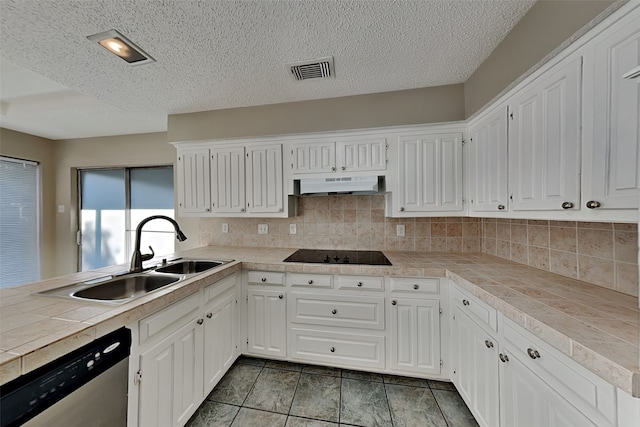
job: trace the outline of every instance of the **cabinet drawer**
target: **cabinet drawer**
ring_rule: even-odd
[[[230,289],[235,287],[238,282],[238,275],[239,274],[235,273],[220,280],[208,286],[204,290],[204,303],[207,304],[213,299]]]
[[[464,312],[484,326],[488,326],[493,331],[497,331],[497,310],[482,301],[476,297],[471,295],[454,285],[451,293],[454,305],[459,307]]]
[[[384,280],[383,277],[369,276],[345,276],[341,275],[337,277],[337,285],[339,289],[352,290],[366,290],[381,291],[385,289],[383,284]]]
[[[285,273],[275,272],[249,271],[248,274],[248,283],[251,285],[275,285],[284,286],[285,282]]]
[[[300,323],[369,329],[384,330],[384,298],[380,297],[347,296],[333,297],[326,295],[316,295],[291,292],[289,300],[290,321]]]
[[[199,311],[200,307],[201,292],[197,293],[173,304],[168,307],[145,318],[139,321],[139,340],[141,344],[158,334],[162,332],[162,336],[166,336],[184,325],[180,320],[189,315]]]
[[[606,418],[611,424],[615,424],[616,405],[615,400],[615,387],[581,366],[540,339],[508,319],[503,318],[505,346],[531,370],[577,408],[594,420],[593,416],[594,412]]]
[[[403,277],[390,277],[390,288],[391,292],[409,292],[418,294],[439,295],[440,293],[440,279],[436,278],[425,278]]]
[[[291,329],[293,340],[292,357],[296,359],[319,362],[326,362],[330,364],[349,365],[360,368],[367,367],[384,368],[385,364],[384,355],[384,336],[379,336],[299,329]]]
[[[287,275],[288,284],[295,287],[320,288],[333,288],[333,275],[311,274],[291,273]]]

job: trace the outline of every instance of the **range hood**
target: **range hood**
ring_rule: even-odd
[[[353,194],[354,195],[369,195],[380,194],[385,191],[385,187],[384,176],[355,176],[353,177],[337,177],[315,178],[308,178],[297,180],[296,186],[299,190],[298,194],[302,196],[345,195]]]

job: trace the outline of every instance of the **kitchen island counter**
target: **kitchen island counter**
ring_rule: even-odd
[[[384,251],[393,266],[370,266],[366,265],[287,263],[282,262],[296,249],[207,246],[182,252],[175,256],[217,259],[232,259],[236,261],[190,278],[176,285],[167,287],[131,302],[116,306],[92,302],[74,301],[31,295],[35,293],[123,271],[124,266],[115,266],[89,272],[78,273],[12,288],[0,290],[0,383],[5,383],[117,328],[136,321],[241,269],[289,272],[409,276],[446,277],[604,379],[636,397],[640,396],[639,340],[640,336],[638,298],[485,254],[477,253],[399,252]]]

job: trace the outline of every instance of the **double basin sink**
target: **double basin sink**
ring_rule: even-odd
[[[163,264],[149,271],[140,273],[127,273],[115,276],[108,276],[47,291],[37,293],[37,295],[58,297],[116,304],[125,303],[167,286],[177,283],[193,275],[218,267],[232,261],[226,260],[178,260],[167,264]]]

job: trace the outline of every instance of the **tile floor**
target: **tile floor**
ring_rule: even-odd
[[[406,427],[478,427],[476,422],[463,401],[451,383],[317,366],[241,357],[214,389],[188,423],[187,427],[317,427],[348,426],[375,427],[381,426]]]

